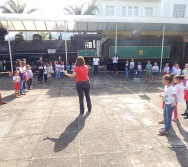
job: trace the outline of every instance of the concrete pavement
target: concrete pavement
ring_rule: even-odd
[[[98,78],[94,78],[91,72],[90,77],[92,86],[91,91],[91,98],[93,107],[91,114],[87,113],[82,117],[79,116],[79,106],[77,94],[75,88],[75,80],[70,78],[60,79],[58,80],[54,79],[48,83],[36,84],[36,76],[33,82],[34,89],[30,91],[23,97],[15,99],[12,80],[7,74],[0,74],[0,87],[2,95],[8,104],[0,106],[0,167],[112,167],[163,167],[188,167],[188,120],[184,120],[180,113],[185,111],[185,103],[179,104],[179,123],[173,123],[173,127],[167,136],[158,136],[158,130],[164,126],[157,124],[162,118],[161,100],[158,96],[157,86],[163,87],[160,76],[158,82],[153,84],[143,81],[139,84],[134,84],[130,78],[125,78],[122,72],[115,77],[111,72],[100,72]]]

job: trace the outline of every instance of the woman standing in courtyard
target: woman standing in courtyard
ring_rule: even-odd
[[[84,114],[84,93],[86,98],[87,104],[88,112],[91,112],[92,107],[91,103],[90,94],[90,83],[88,75],[88,68],[85,64],[85,61],[83,57],[82,56],[78,56],[76,60],[76,62],[74,70],[72,74],[68,74],[66,70],[65,73],[65,75],[72,78],[76,77],[76,87],[79,98],[80,108],[80,113],[81,115]]]

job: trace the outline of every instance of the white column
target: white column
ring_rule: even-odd
[[[100,51],[100,40],[97,40],[96,42],[96,46],[97,54],[99,57]]]
[[[10,57],[11,69],[12,75],[13,73],[13,69],[12,56],[11,49],[10,40],[9,33],[8,24],[8,20],[7,23],[7,27],[8,39],[9,53]]]
[[[162,44],[161,55],[160,68],[160,72],[162,72],[162,65],[163,59],[163,55],[164,41],[164,37],[165,29],[165,25],[164,23],[163,29],[163,33]]]
[[[67,24],[68,23],[64,22],[65,26],[65,54],[66,62],[65,62],[66,64],[68,59],[67,58],[67,45],[66,34],[67,28]]]
[[[117,22],[116,24],[116,30],[115,43],[115,53],[117,53]]]

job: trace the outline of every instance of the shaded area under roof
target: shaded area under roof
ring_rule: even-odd
[[[105,30],[115,30],[117,22],[117,27],[118,31],[131,31],[135,30],[150,31],[163,31],[163,26],[165,23],[165,31],[182,32],[188,32],[188,19],[184,18],[172,18],[138,17],[126,17],[106,16],[84,15],[64,15],[58,16],[52,15],[48,16],[44,15],[24,14],[0,14],[0,26],[7,28],[7,22],[9,31],[39,31],[60,32],[64,31],[71,32],[101,32]]]

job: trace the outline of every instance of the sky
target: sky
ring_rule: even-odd
[[[41,9],[37,11],[33,14],[63,14],[63,8],[69,5],[75,6],[76,5],[80,6],[80,5],[84,3],[87,4],[84,6],[87,6],[88,3],[92,1],[90,0],[18,0],[19,2],[21,4],[25,3],[27,4],[26,9],[26,11],[33,8]],[[15,34],[19,33],[17,32],[10,32],[9,34],[11,38],[14,38]],[[4,5],[7,0],[0,0],[0,5]],[[16,2],[17,0],[13,0]],[[7,35],[5,38],[7,39]]]
[[[77,5],[79,6],[84,3],[88,4],[91,0],[17,0],[22,4],[22,3],[26,3],[27,4],[26,9],[26,10],[29,9],[34,8],[41,9],[36,13],[42,13],[46,14],[50,12],[51,14],[51,12],[56,13],[61,13],[63,12],[63,8],[69,5]],[[8,0],[0,0],[0,5],[2,5]],[[16,1],[18,1],[16,0],[14,0]]]

